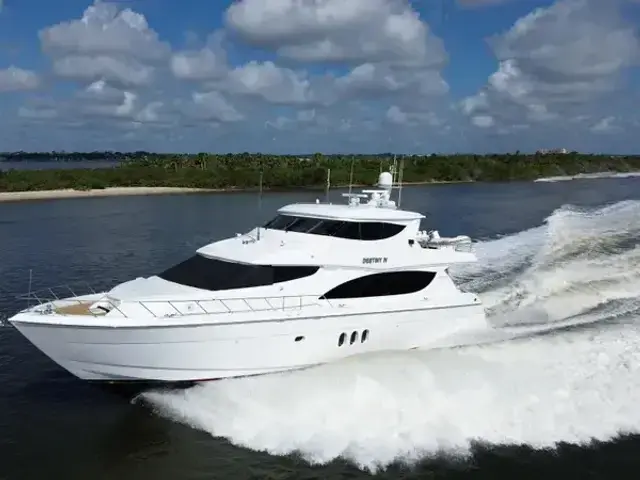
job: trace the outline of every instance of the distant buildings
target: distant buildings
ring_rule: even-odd
[[[536,154],[542,154],[540,155],[551,154],[567,154],[568,150],[565,148],[561,148],[557,149],[540,149],[536,151]]]

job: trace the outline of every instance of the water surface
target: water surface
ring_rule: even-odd
[[[588,325],[520,340],[439,352],[404,352],[369,356],[292,374],[217,382],[179,391],[145,391],[138,397],[85,384],[60,369],[11,329],[0,329],[0,479],[245,479],[364,478],[378,467],[380,478],[488,478],[507,477],[617,478],[640,467],[637,452],[640,443],[632,436],[612,441],[619,432],[636,433],[640,427],[640,412],[635,401],[640,396],[638,313],[640,278],[640,179],[628,178],[545,183],[467,184],[404,188],[403,207],[428,214],[424,228],[438,228],[442,235],[467,234],[478,240],[479,265],[456,272],[460,283],[481,293],[494,318],[513,324],[525,321],[530,312],[545,312],[549,322],[581,318]],[[265,222],[285,203],[316,200],[317,192],[265,194],[259,209],[258,195],[251,193],[76,199],[0,204],[0,312],[11,314],[22,306],[10,294],[27,290],[30,270],[34,288],[87,279],[97,287],[157,272],[189,256],[199,246]],[[578,446],[592,438],[606,443],[590,449]],[[566,441],[559,454],[539,449],[549,448]],[[331,199],[342,201],[336,190]]]

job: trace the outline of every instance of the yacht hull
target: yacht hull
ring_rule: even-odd
[[[206,317],[200,317],[200,323],[174,325],[136,326],[133,318],[127,326],[91,325],[97,319],[90,316],[85,325],[74,325],[47,321],[47,316],[29,311],[18,314],[9,320],[29,341],[56,363],[80,379],[95,381],[141,381],[190,382],[273,373],[304,368],[334,361],[354,355],[382,351],[455,346],[457,334],[486,327],[484,309],[480,303],[451,307],[419,308],[380,312],[342,313],[338,315],[302,315],[298,317],[228,323],[220,322],[218,315],[215,323],[204,323]]]

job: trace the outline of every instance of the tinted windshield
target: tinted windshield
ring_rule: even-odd
[[[381,222],[357,222],[330,220],[326,220],[285,215],[279,215],[264,225],[264,228],[278,230],[330,236],[348,239],[365,240],[380,240],[389,238],[401,232],[406,226]]]
[[[166,270],[157,276],[165,280],[184,285],[213,291],[235,289],[269,285],[301,278],[312,275],[320,268],[316,266],[281,266],[241,264],[208,258],[201,255],[196,255]]]

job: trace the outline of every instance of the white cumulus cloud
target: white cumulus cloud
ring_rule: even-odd
[[[33,90],[40,86],[40,80],[38,76],[35,72],[19,68],[11,65],[10,67],[0,70],[0,92],[6,92],[26,90]]]
[[[128,8],[120,10],[117,5],[96,0],[94,4],[87,8],[80,19],[63,22],[41,30],[39,34],[42,48],[53,60],[54,72],[61,77],[85,81],[92,81],[100,79],[112,80],[127,85],[144,85],[151,81],[154,69],[150,64],[164,59],[170,53],[170,47],[159,39],[158,34],[148,26],[145,16]]]
[[[216,150],[339,151],[486,151],[560,147],[606,150],[610,147],[627,149],[640,118],[635,108],[640,98],[637,87],[631,82],[640,57],[637,21],[639,3],[631,0],[510,0],[530,7],[527,14],[511,20],[486,40],[495,60],[494,72],[480,79],[475,65],[457,43],[454,23],[473,15],[502,15],[501,0],[438,0],[442,5],[414,0],[234,0],[220,19],[211,19],[211,30],[185,34],[186,42],[167,43],[160,25],[151,25],[144,14],[146,4],[96,1],[74,17],[51,25],[38,32],[42,53],[49,61],[45,70],[35,72],[15,65],[0,67],[0,92],[18,92],[3,96],[1,138],[11,149],[15,131],[26,123],[33,126],[30,137],[43,148],[185,150]],[[448,12],[432,30],[433,12],[448,2]],[[470,11],[468,7],[495,7]],[[16,144],[15,149],[30,147]]]
[[[407,1],[393,0],[318,0],[311,2],[303,2],[299,0],[239,0],[230,6],[226,15],[226,21],[229,28],[245,40],[274,49],[281,56],[303,61],[364,63],[385,61],[415,65],[440,65],[446,58],[442,41],[433,35],[428,26],[423,22]]]
[[[623,87],[623,75],[626,69],[637,64],[640,57],[640,44],[635,26],[624,19],[616,1],[604,2],[597,0],[561,0],[547,8],[538,8],[516,22],[506,33],[492,37],[489,42],[498,62],[498,68],[488,79],[486,86],[475,95],[461,101],[461,110],[472,118],[492,116],[504,127],[517,119],[532,122],[544,122],[583,114],[585,109],[593,108],[599,100],[616,93]],[[486,123],[475,120],[476,125],[486,127]]]

